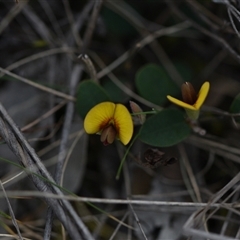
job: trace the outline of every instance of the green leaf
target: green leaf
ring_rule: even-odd
[[[103,83],[102,85],[104,89],[105,89],[111,100],[112,101],[118,103],[122,103],[126,102],[130,99],[129,95],[128,95],[124,92],[114,83],[109,79],[106,79]],[[127,81],[122,79],[120,79],[125,85]]]
[[[229,110],[231,114],[232,113],[240,113],[240,92],[235,98],[232,103]],[[240,117],[236,117],[235,120],[238,122],[240,122]]]
[[[169,95],[176,95],[179,91],[178,87],[176,85],[170,78],[166,72],[163,68],[157,65],[153,64],[148,64],[142,68],[137,72],[135,82],[136,80],[136,86],[139,93],[142,97],[158,105],[162,105],[163,104],[167,101],[166,96]]]
[[[77,110],[81,117],[84,118],[89,110],[97,104],[101,102],[108,101],[110,100],[109,97],[103,88],[96,83],[90,80],[86,80],[81,83],[80,84],[77,93],[77,99],[76,104]]]
[[[140,134],[139,139],[144,142],[150,145],[158,147],[166,147],[174,145],[180,142],[186,138],[190,135],[191,129],[186,122],[184,117],[184,113],[176,109],[166,109],[147,119],[140,130]]]

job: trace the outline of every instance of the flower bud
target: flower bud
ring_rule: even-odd
[[[182,92],[182,97],[184,102],[189,104],[192,105],[197,101],[197,95],[195,91],[195,90],[190,82],[186,82],[184,83],[183,83],[181,88]]]
[[[139,105],[132,101],[130,101],[130,107],[133,113],[140,113],[136,115],[135,115],[138,119],[139,123],[142,124],[145,122],[146,118],[146,114],[142,113],[143,112]]]

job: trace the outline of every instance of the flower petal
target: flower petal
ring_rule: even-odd
[[[198,98],[195,104],[194,105],[196,109],[200,109],[200,108],[204,102],[208,94],[210,88],[210,84],[209,82],[205,82],[202,86],[198,94]]]
[[[118,136],[120,140],[124,145],[128,144],[133,134],[133,123],[132,118],[128,110],[124,105],[120,104],[116,104],[116,106],[114,116],[115,128],[116,128],[118,132]]]
[[[194,106],[184,102],[173,97],[169,95],[167,95],[168,100],[177,105],[184,108],[192,110],[197,110],[195,106],[194,108]]]
[[[102,102],[93,107],[87,114],[84,120],[84,127],[85,131],[89,134],[93,134],[98,132],[102,130],[110,120],[113,119],[115,108],[116,105],[114,103],[110,102]]]

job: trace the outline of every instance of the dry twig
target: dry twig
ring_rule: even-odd
[[[0,133],[1,137],[5,140],[9,147],[18,158],[20,162],[25,168],[32,180],[38,190],[42,192],[44,197],[44,193],[55,193],[62,197],[63,195],[51,176],[36,154],[34,150],[28,143],[25,139],[22,134],[8,114],[4,107],[0,103]],[[87,229],[69,203],[69,202],[63,199],[61,200],[56,200],[49,198],[45,197],[45,201],[50,205],[55,214],[65,227],[72,238],[77,240],[82,238],[87,239],[92,239],[91,235]],[[50,182],[45,182],[41,177],[41,176],[49,181]]]

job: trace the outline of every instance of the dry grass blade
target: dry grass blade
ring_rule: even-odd
[[[98,83],[99,83],[98,80],[96,70],[91,60],[87,54],[82,54],[77,57],[82,60],[86,65],[91,78],[93,80]]]
[[[131,49],[123,54],[117,59],[97,73],[97,76],[99,79],[107,75],[111,72],[121,64],[132,56],[132,52],[135,52],[137,48],[137,50],[139,50],[154,41],[154,40],[163,36],[169,35],[180,32],[190,27],[190,25],[188,22],[184,22],[170,27],[163,28],[152,33],[151,33],[142,39],[142,40],[135,44],[135,48]]]
[[[63,175],[64,168],[64,164],[67,154],[67,148],[68,138],[72,121],[74,110],[74,105],[71,101],[67,104],[66,117],[63,125],[62,140],[61,138],[60,150],[59,152],[57,165],[55,171],[55,175],[54,177],[56,182],[59,184]],[[76,86],[80,77],[82,73],[82,67],[77,65],[74,69],[71,77],[70,84],[70,93],[72,97],[75,93]],[[53,218],[53,212],[49,207],[47,215],[47,219],[45,231],[45,239],[49,239],[50,235]]]
[[[183,160],[184,164],[185,167],[189,177],[191,184],[193,188],[198,202],[202,202],[202,201],[198,185],[192,169],[190,164],[188,158],[186,151],[183,145],[181,144],[180,143],[178,148]]]
[[[14,225],[17,232],[18,236],[20,240],[23,240],[19,227],[17,221],[15,217],[15,215],[12,208],[6,192],[3,185],[1,180],[0,179],[0,184],[3,192],[5,196],[5,200],[6,199],[10,214],[12,219],[11,218],[13,225]]]
[[[68,0],[62,0],[63,4],[64,4],[67,17],[71,28],[72,34],[78,47],[82,47],[82,45],[83,43],[81,38],[78,32],[78,30],[76,26],[76,24],[74,20],[73,13],[72,13],[70,5]]]
[[[128,95],[140,102],[146,105],[147,106],[157,109],[161,109],[161,107],[143,98],[134,92],[128,87],[121,82],[112,72],[109,72],[107,75],[111,80],[117,86],[124,92]],[[91,53],[92,55],[92,57],[95,61],[101,68],[102,69],[106,68],[106,67],[104,63],[95,53]]]
[[[44,119],[45,119],[50,116],[55,112],[59,110],[61,108],[66,105],[67,101],[63,101],[56,106],[51,109],[40,117],[27,125],[22,128],[21,129],[22,133],[23,132],[31,128],[37,124]]]
[[[77,100],[73,97],[63,93],[50,88],[44,86],[33,82],[27,79],[17,75],[18,74],[11,73],[11,72],[0,67],[0,72],[1,72],[12,77],[21,81],[36,88],[49,93],[65,99],[70,101],[74,101]]]
[[[240,173],[238,173],[234,178],[219,191],[214,195],[207,205],[207,206],[193,213],[184,226],[184,230],[189,234],[193,234],[196,236],[206,237],[210,239],[216,239],[229,240],[238,239],[232,237],[226,236],[222,233],[225,233],[228,222],[232,219],[228,217],[233,213],[237,214],[239,217],[240,213],[240,212],[232,207],[236,204],[228,205],[230,206],[225,209],[228,209],[228,213],[224,219],[223,218],[224,222],[222,226],[221,235],[215,233],[203,231],[200,227],[203,224],[207,223],[208,220],[212,218],[216,217],[215,214],[221,207],[227,206],[225,202],[229,200],[233,195],[233,197],[232,201],[234,202],[236,192],[238,195],[239,187],[240,186],[237,187],[230,193],[223,199],[225,200],[221,200],[220,201],[227,192],[231,191],[231,188],[234,188],[235,185],[239,183],[240,179]],[[209,211],[213,204],[214,204],[219,201],[221,202],[221,203],[218,207],[209,212]],[[206,220],[205,216],[207,216]],[[239,224],[237,224],[238,226],[239,228]],[[238,234],[239,230],[237,233]]]
[[[25,1],[20,4],[18,4],[14,5],[5,18],[2,19],[0,23],[0,35],[4,30],[16,16],[18,14],[22,11],[23,7],[29,2],[27,1]]]
[[[39,2],[44,10],[47,14],[47,16],[49,19],[51,23],[54,28],[54,29],[57,34],[59,39],[64,40],[64,35],[62,31],[59,23],[56,18],[54,11],[51,8],[48,2],[46,1],[39,1]]]
[[[185,20],[189,20],[193,27],[194,27],[206,35],[214,39],[215,40],[220,44],[225,47],[225,48],[233,57],[239,61],[240,61],[240,56],[237,51],[233,48],[232,47],[227,41],[219,36],[214,34],[208,30],[197,23],[187,16],[175,6],[172,2],[172,1],[165,0],[165,1],[169,6],[180,18]]]
[[[27,142],[17,127],[4,108],[0,103],[0,134],[5,141],[13,152],[19,159],[20,163],[31,173],[30,175],[33,182],[38,189],[43,192],[54,192],[62,196],[63,195],[59,188],[54,185],[54,181],[38,157],[35,152]],[[92,239],[91,235],[76,213],[72,208],[70,204],[65,200],[57,201],[49,198],[45,198],[46,202],[50,205],[53,210],[55,214],[63,224],[73,239],[80,239],[82,234],[82,237],[88,239]],[[49,185],[38,176],[42,176],[52,183]],[[69,219],[71,215],[72,219]]]
[[[5,240],[5,238],[9,239],[7,238],[11,239],[15,239],[19,240],[19,237],[18,236],[14,236],[9,234],[0,234],[0,237],[4,237]],[[33,239],[25,238],[25,237],[21,239],[25,240],[31,240]]]
[[[81,197],[68,195],[60,196],[56,194],[52,193],[46,193],[43,197],[43,194],[39,191],[12,191],[8,190],[8,196],[11,197],[27,197],[32,196],[42,198],[46,197],[56,199],[65,199],[70,201],[83,202],[97,203],[108,204],[117,204],[126,205],[130,204],[135,205],[143,205],[161,208],[164,210],[164,208],[169,207],[173,209],[175,207],[179,209],[184,208],[190,211],[193,211],[197,209],[201,209],[204,207],[208,207],[212,209],[221,207],[228,208],[236,208],[236,209],[240,208],[240,205],[236,203],[232,204],[233,203],[210,203],[212,204],[201,202],[202,203],[194,202],[179,202],[165,201],[143,200],[139,200],[131,199],[133,200],[121,199],[111,199],[101,198]],[[0,194],[0,198],[5,196]]]
[[[116,235],[118,231],[121,226],[121,223],[119,223],[117,227],[115,229],[113,233],[109,239],[109,240],[113,240]],[[127,216],[130,214],[126,213],[121,220],[121,222],[124,222],[127,217]]]
[[[82,129],[78,134],[72,144],[69,150],[64,163],[63,169],[63,173],[61,177],[60,184],[61,187],[63,185],[64,173],[69,160],[72,152],[73,150],[76,146],[79,140],[83,135],[84,134],[84,130]]]
[[[42,38],[43,39],[51,46],[54,46],[56,41],[53,36],[53,34],[42,20],[41,18],[37,16],[37,15],[32,8],[28,5],[26,5],[23,9],[23,13],[29,20],[29,22]]]
[[[75,52],[76,52],[80,51],[74,48],[64,47],[60,47],[62,48],[55,48],[40,52],[29,56],[13,63],[7,67],[6,66],[6,70],[10,71],[23,65],[31,62],[42,58],[51,56],[51,55],[67,53],[72,54]],[[2,72],[0,76],[4,75],[3,74]]]
[[[147,240],[148,239],[143,229],[140,221],[131,203],[129,203],[129,205],[134,217],[137,224],[138,225],[144,239]]]
[[[84,35],[83,42],[83,53],[85,50],[91,42],[92,36],[95,29],[96,24],[98,16],[99,16],[100,10],[103,3],[103,0],[98,0],[100,1],[92,1],[94,2],[94,6],[93,9],[92,14],[88,22],[88,27],[87,25],[86,31]]]

